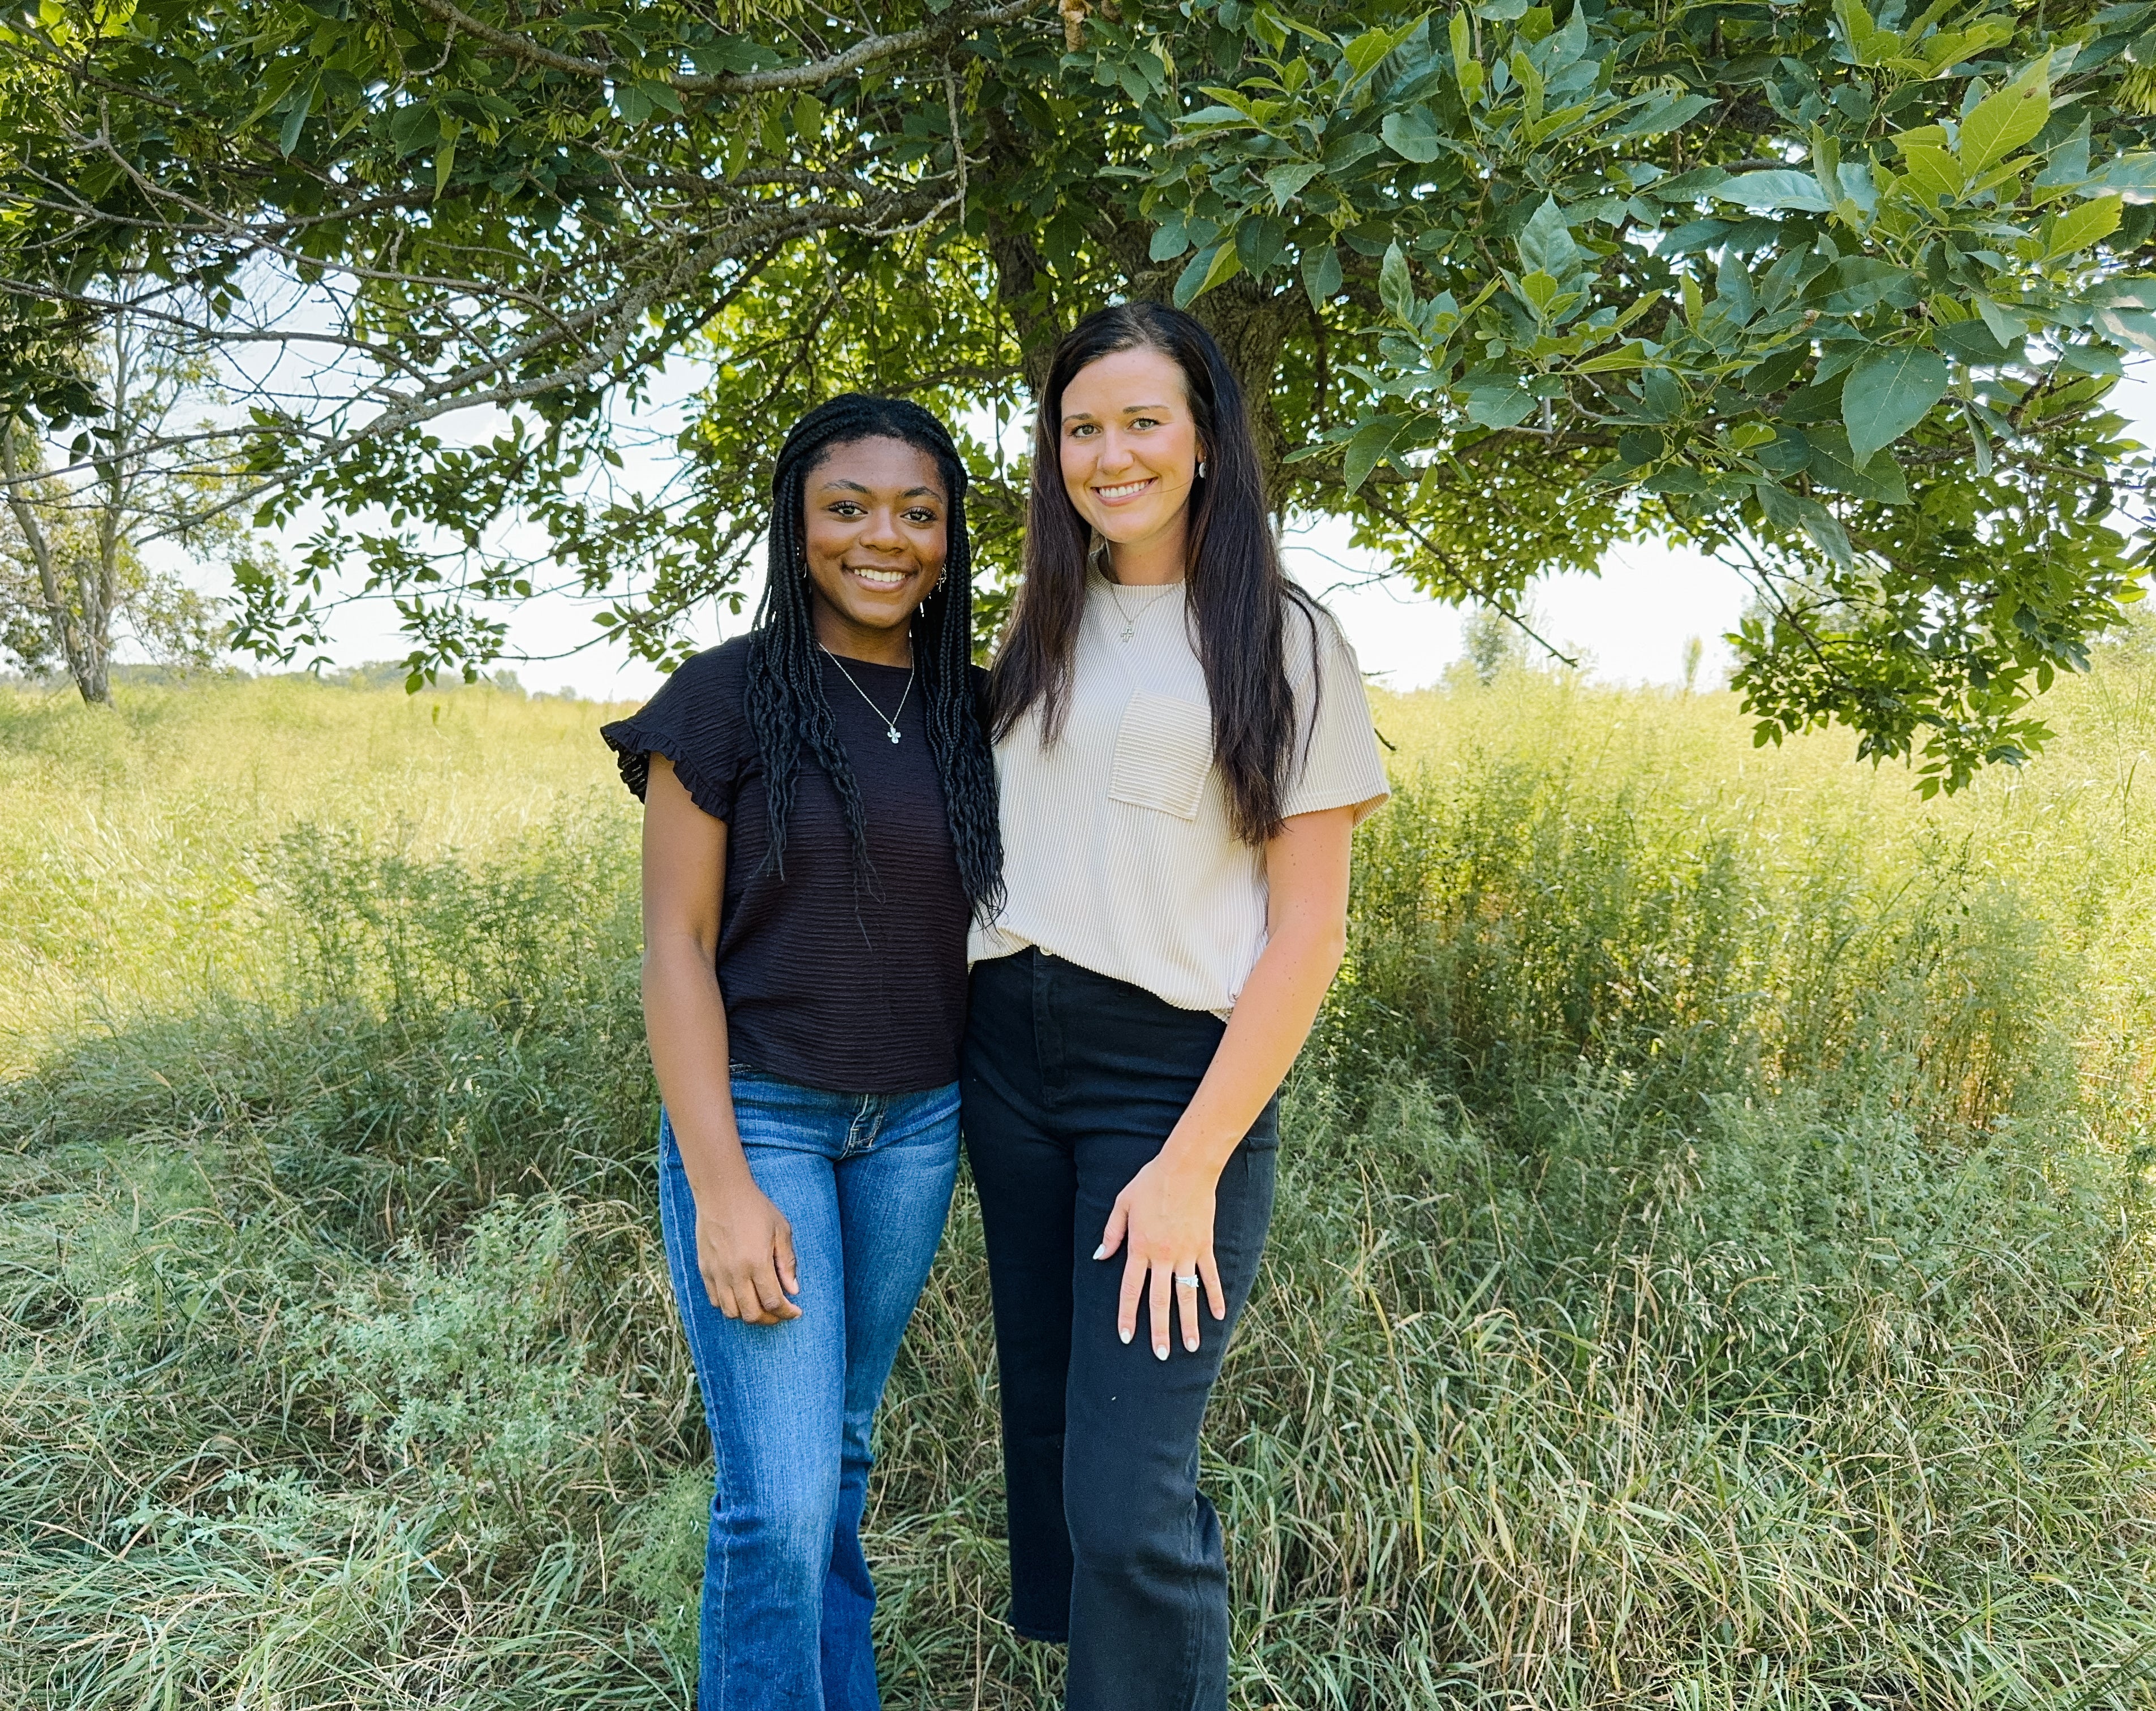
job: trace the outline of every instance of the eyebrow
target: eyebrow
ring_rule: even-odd
[[[861,484],[841,478],[832,478],[819,484],[822,491],[837,489],[873,497],[873,490]],[[926,496],[940,500],[944,496],[940,489],[928,486],[917,486],[904,491],[900,496],[906,498]]]
[[[1120,413],[1126,415],[1147,412],[1164,412],[1171,409],[1173,406],[1159,403],[1136,403],[1123,406]],[[1095,419],[1091,412],[1081,412],[1070,413],[1062,418],[1064,424]]]

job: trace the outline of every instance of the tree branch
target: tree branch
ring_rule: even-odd
[[[1009,3],[978,12],[961,12],[913,30],[870,37],[840,54],[807,64],[749,73],[703,75],[668,74],[663,80],[678,93],[736,95],[818,86],[840,79],[870,64],[917,49],[947,44],[969,30],[1013,22],[1039,8],[1046,0],[1009,0]],[[445,23],[529,64],[593,79],[613,80],[630,68],[619,59],[593,59],[561,53],[521,34],[484,23],[448,0],[418,0],[423,8]]]

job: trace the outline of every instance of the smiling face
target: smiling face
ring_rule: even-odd
[[[1182,369],[1173,357],[1155,348],[1142,346],[1105,355],[1078,371],[1062,393],[1059,431],[1061,472],[1065,491],[1081,517],[1110,545],[1119,581],[1167,582],[1183,575],[1182,555],[1196,465],[1204,454]]]
[[[832,653],[900,665],[908,662],[909,621],[942,573],[947,552],[947,496],[935,460],[927,452],[901,440],[879,436],[833,446],[807,474],[803,482],[804,551],[813,588],[817,638]]]

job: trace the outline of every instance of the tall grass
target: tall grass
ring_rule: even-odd
[[[2149,1189],[2156,859],[2139,805],[2156,780],[2156,670],[2123,657],[2060,697],[2061,747],[2036,768],[1929,808],[1826,738],[1758,753],[1723,698],[1619,693],[1522,674],[1482,690],[1379,700],[1399,795],[1361,835],[1350,963],[1289,1093],[1280,1209],[1264,1279],[1228,1364],[1205,1453],[1232,1544],[1240,1707],[2072,1708],[2156,1704],[2156,1379]],[[692,1678],[706,1449],[651,1215],[653,1105],[634,999],[634,819],[592,734],[595,709],[479,691],[437,698],[261,682],[130,692],[114,717],[24,694],[0,706],[0,1703],[28,1707],[680,1705]],[[963,1193],[881,1422],[869,1530],[889,1705],[1050,1707],[1060,1662],[1003,1631],[993,1371],[976,1213]]]

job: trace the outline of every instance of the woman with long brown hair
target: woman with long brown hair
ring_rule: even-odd
[[[1139,302],[1089,316],[1057,347],[1039,403],[1024,584],[990,680],[1006,898],[977,930],[961,1087],[966,1145],[984,1216],[999,1353],[1014,1627],[1032,1638],[1068,1642],[1070,1711],[1220,1711],[1226,1704],[1227,1579],[1219,1518],[1196,1487],[1198,1435],[1226,1340],[1252,1286],[1272,1204],[1279,1088],[1342,956],[1351,829],[1388,794],[1355,658],[1330,617],[1283,577],[1241,394],[1214,340],[1188,314]]]

